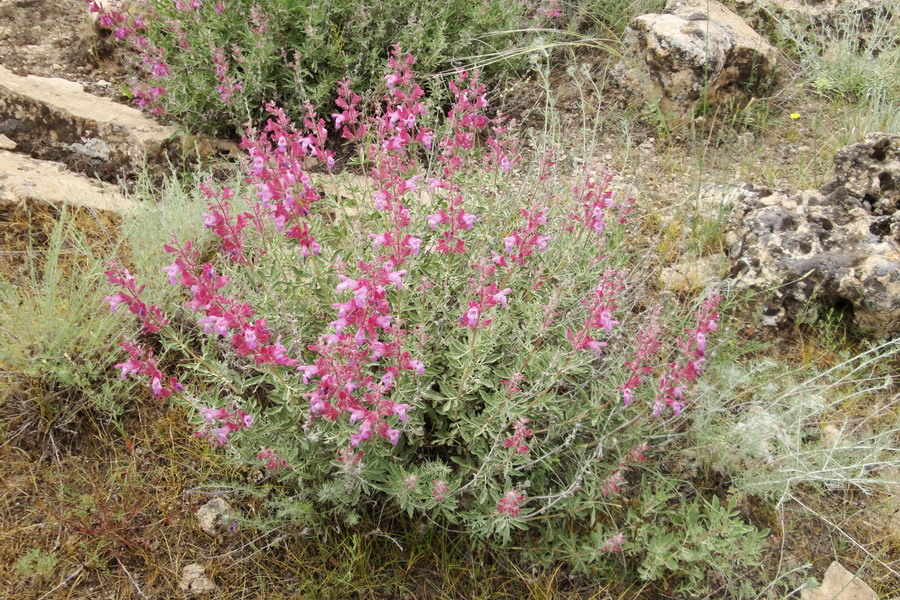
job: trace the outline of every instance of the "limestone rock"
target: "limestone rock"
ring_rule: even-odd
[[[204,595],[215,591],[216,587],[214,583],[206,577],[204,569],[199,563],[192,563],[183,567],[182,574],[182,578],[178,585],[179,589],[184,592],[194,595]]]
[[[0,150],[12,151],[16,149],[17,145],[13,140],[4,135],[0,134]]]
[[[691,113],[701,100],[713,105],[745,97],[747,92],[769,84],[774,77],[778,54],[777,50],[757,33],[739,16],[714,0],[668,0],[664,14],[647,14],[634,18],[625,33],[623,59],[614,69],[613,74],[622,86],[648,101],[658,101],[662,109],[686,115]]]
[[[814,190],[794,194],[783,191],[760,190],[747,193],[730,217],[726,238],[731,268],[729,273],[739,288],[770,294],[763,307],[764,324],[774,326],[784,325],[804,310],[813,318],[820,308],[852,309],[854,322],[862,331],[874,336],[894,336],[900,334],[900,238],[882,235],[881,218],[868,211],[856,200],[838,190],[826,196]]]
[[[835,158],[835,180],[819,189],[795,193],[762,189],[745,191],[731,215],[726,232],[731,276],[739,287],[770,295],[763,306],[764,324],[775,326],[784,325],[804,310],[812,318],[823,308],[851,309],[855,326],[873,337],[900,336],[900,193],[897,188],[900,177],[900,135],[872,134],[862,142],[842,149]]]
[[[174,128],[162,125],[148,118],[136,109],[85,92],[81,84],[58,78],[18,76],[0,65],[0,132],[15,141],[23,151],[37,157],[56,159],[84,166],[85,161],[96,160],[100,163],[109,163],[98,173],[106,179],[106,171],[116,176],[141,169],[144,164],[167,171],[170,160],[193,157],[196,153],[230,151],[220,142],[192,136],[179,136]]]
[[[806,589],[801,591],[801,600],[878,600],[878,596],[864,581],[858,578],[848,571],[838,562],[834,560],[828,568],[823,577],[821,586],[815,589]]]
[[[34,201],[85,207],[106,211],[119,212],[130,210],[132,205],[127,199],[120,194],[117,187],[107,183],[102,183],[79,174],[66,171],[65,166],[54,162],[36,160],[20,154],[0,150],[0,204],[15,204]]]
[[[216,537],[232,532],[234,523],[232,509],[227,501],[220,497],[214,497],[198,509],[196,514],[200,528],[205,533],[211,537]]]
[[[900,134],[872,133],[861,142],[844,148],[835,156],[834,181],[833,187],[844,187],[850,195],[862,202],[866,208],[880,215],[891,215],[900,209]],[[900,239],[900,229],[893,234]],[[899,225],[895,221],[892,226]]]

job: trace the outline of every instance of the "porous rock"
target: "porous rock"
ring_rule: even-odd
[[[895,177],[877,148],[887,148],[884,157],[890,157],[898,136],[869,136],[860,144],[843,149],[836,160],[835,180],[819,190],[809,190],[797,193],[759,189],[745,191],[731,214],[726,232],[731,277],[740,289],[757,291],[764,323],[773,326],[785,325],[802,313],[811,318],[817,317],[823,309],[835,308],[852,317],[854,325],[863,333],[875,337],[892,337],[900,335],[900,210],[882,195],[886,189],[873,183],[885,172]]]
[[[870,586],[850,572],[835,560],[830,564],[823,577],[821,585],[814,589],[805,589],[801,591],[801,600],[879,600],[877,596]]]
[[[192,563],[185,566],[182,571],[182,578],[178,585],[179,589],[184,592],[194,595],[203,595],[216,591],[216,586],[210,579],[206,577],[203,566],[197,563]]]
[[[832,187],[844,187],[850,195],[862,202],[864,207],[879,215],[893,215],[900,207],[900,134],[873,133],[867,136],[862,142],[846,147],[839,151],[835,157],[834,180]]]
[[[232,509],[226,500],[220,497],[214,497],[198,509],[196,515],[199,525],[202,531],[211,537],[217,537],[231,532],[234,522]]]
[[[691,113],[701,100],[714,105],[744,98],[757,89],[769,85],[774,78],[778,55],[777,50],[756,32],[738,15],[714,0],[669,0],[663,14],[650,13],[636,17],[625,32],[623,58],[612,72],[621,86],[647,101],[658,102],[661,109],[685,115]]]

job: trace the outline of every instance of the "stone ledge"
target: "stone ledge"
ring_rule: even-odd
[[[91,179],[85,176],[67,171],[65,165],[55,162],[36,160],[20,154],[0,150],[0,205],[17,204],[37,201],[55,204],[62,204],[118,213],[126,212],[132,209],[132,203],[120,193],[116,186]]]

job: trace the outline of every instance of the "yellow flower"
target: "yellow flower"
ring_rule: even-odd
[[[797,119],[801,116],[800,113],[793,113],[789,115],[791,119]]]

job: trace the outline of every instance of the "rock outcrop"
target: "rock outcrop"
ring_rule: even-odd
[[[731,274],[738,288],[758,292],[764,323],[774,326],[784,325],[803,313],[813,319],[824,309],[837,309],[849,314],[860,331],[875,338],[900,336],[900,218],[894,182],[900,180],[900,135],[873,134],[860,143],[841,150],[836,157],[835,180],[820,189],[796,193],[763,189],[745,191],[731,214],[726,234]]]
[[[63,204],[119,213],[130,209],[132,205],[128,199],[121,195],[116,186],[91,179],[83,175],[67,171],[64,165],[48,161],[36,160],[23,155],[0,149],[0,206],[33,202],[45,202],[58,205]]]
[[[774,78],[778,54],[777,50],[756,32],[739,16],[714,0],[669,0],[664,13],[641,15],[632,21],[625,33],[623,59],[612,72],[620,85],[646,101],[655,102],[664,110],[687,115],[692,113],[700,102],[715,105],[745,98],[756,89],[769,85]]]
[[[170,162],[201,155],[236,152],[237,146],[220,140],[196,136],[182,136],[172,127],[162,125],[143,115],[139,110],[85,92],[81,84],[58,78],[18,76],[0,65],[0,133],[15,141],[19,151],[29,153],[34,157],[59,161],[78,171],[112,181],[130,172],[139,171],[145,164],[166,173]]]

